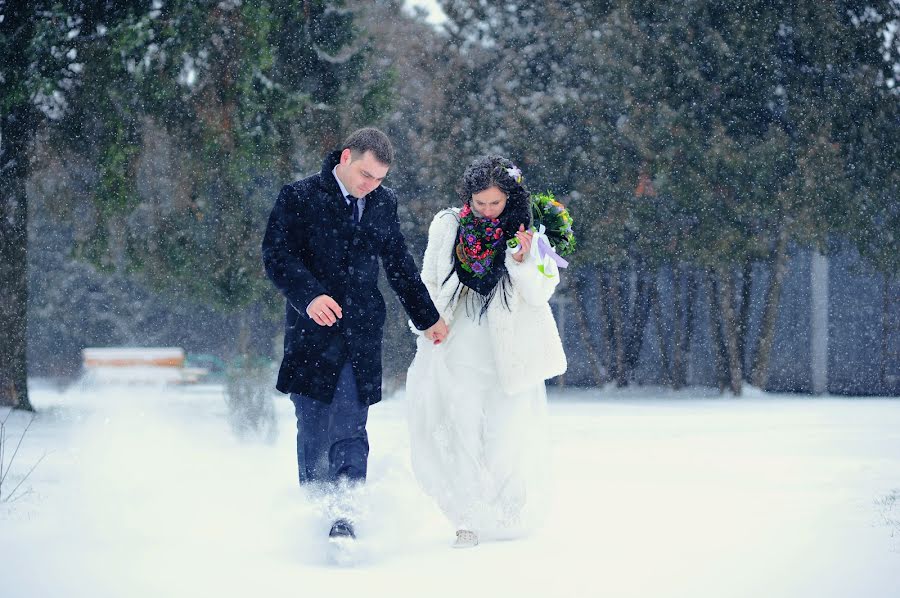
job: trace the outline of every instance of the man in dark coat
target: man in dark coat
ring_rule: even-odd
[[[300,483],[325,483],[335,491],[346,491],[346,483],[365,481],[369,446],[365,427],[368,407],[381,399],[383,324],[386,316],[384,300],[377,287],[380,257],[388,280],[414,325],[436,343],[446,338],[447,328],[429,297],[401,233],[397,213],[397,197],[391,189],[381,186],[394,157],[389,138],[375,128],[364,128],[351,134],[340,149],[326,156],[320,172],[282,188],[271,213],[262,246],[267,275],[286,298],[284,354],[278,377],[277,390],[290,394],[297,418],[297,452]],[[355,537],[350,516],[339,516],[332,526],[330,537]]]

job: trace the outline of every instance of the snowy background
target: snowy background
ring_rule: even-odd
[[[900,0],[676,3],[531,0],[360,0],[303,2],[303,12],[279,0],[134,0],[98,3],[0,0],[0,326],[0,415],[5,434],[0,493],[0,597],[317,596],[477,596],[900,597],[900,401],[875,397],[900,394],[900,90]],[[370,479],[360,500],[359,539],[351,568],[329,559],[325,508],[297,487],[292,405],[273,396],[278,434],[273,443],[235,438],[222,384],[131,386],[79,383],[85,347],[179,347],[189,367],[214,365],[218,379],[249,380],[239,365],[279,362],[284,301],[264,275],[259,242],[279,187],[319,169],[322,157],[355,128],[377,124],[394,140],[398,158],[387,182],[399,195],[398,215],[414,257],[420,258],[432,215],[452,202],[463,167],[481,153],[504,153],[521,166],[531,191],[551,190],[573,211],[579,247],[554,306],[571,369],[550,388],[554,502],[542,530],[527,539],[452,551],[453,529],[417,487],[410,470],[402,380],[414,351],[402,309],[389,292],[384,355],[386,400],[370,412]]]
[[[895,597],[900,587],[900,401],[879,399],[809,398],[748,392],[742,399],[723,398],[700,391],[606,390],[551,392],[554,502],[543,529],[525,540],[483,544],[468,552],[450,549],[454,531],[416,485],[410,471],[404,397],[399,393],[370,410],[370,474],[358,527],[359,549],[354,567],[339,566],[330,560],[325,539],[329,523],[318,506],[296,486],[293,409],[286,397],[275,397],[280,432],[274,444],[236,440],[228,426],[222,386],[81,386],[62,392],[34,381],[32,397],[39,413],[14,460],[5,493],[46,453],[12,502],[0,502],[0,593],[4,598],[132,596],[489,596],[844,596]],[[14,412],[7,418],[7,458],[30,414]]]

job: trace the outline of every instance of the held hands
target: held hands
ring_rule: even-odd
[[[432,326],[424,331],[424,336],[429,340],[433,341],[434,344],[439,344],[444,340],[445,340],[449,332],[448,327],[443,318],[442,317]]]
[[[334,299],[327,295],[320,295],[313,300],[307,308],[307,315],[318,324],[321,326],[333,326],[342,316],[342,309]]]
[[[521,263],[530,252],[533,236],[533,231],[525,231],[524,225],[520,225],[519,230],[516,234],[516,238],[519,243],[519,250],[513,254],[512,258]]]
[[[342,316],[342,309],[334,299],[327,295],[320,295],[310,303],[307,309],[307,315],[321,326],[333,326]],[[438,344],[446,338],[449,332],[447,325],[441,317],[434,325],[424,331],[424,336],[436,344]]]

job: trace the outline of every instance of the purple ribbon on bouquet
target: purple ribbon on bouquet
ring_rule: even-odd
[[[545,256],[549,256],[556,264],[558,268],[567,268],[568,262],[556,253],[548,241],[548,238],[545,233],[545,226],[541,225],[540,229],[537,234],[537,245],[541,262]]]

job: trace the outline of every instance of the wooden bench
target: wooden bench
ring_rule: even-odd
[[[207,369],[185,367],[186,353],[181,347],[111,347],[99,348],[91,347],[82,350],[82,363],[86,377],[98,382],[105,381],[139,383],[147,382],[190,383],[197,382],[207,374]]]

